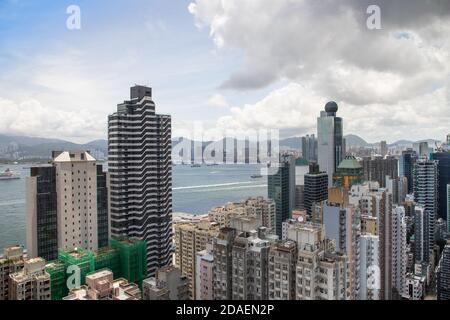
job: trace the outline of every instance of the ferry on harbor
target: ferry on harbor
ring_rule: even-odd
[[[7,180],[16,179],[20,179],[20,175],[13,172],[8,168],[5,171],[0,173],[0,180]]]

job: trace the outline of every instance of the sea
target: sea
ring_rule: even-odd
[[[253,179],[251,175],[260,174],[261,170],[260,165],[240,164],[226,164],[224,165],[193,167],[189,165],[178,165],[173,167],[173,212],[181,212],[197,215],[206,213],[213,207],[232,202],[240,201],[252,196],[262,196],[267,197],[267,177]],[[21,175],[21,179],[13,180],[0,180],[0,254],[4,247],[11,245],[26,245],[26,215],[25,192],[25,181],[30,172],[30,168],[35,164],[21,164],[17,165],[0,165],[0,173],[8,168],[12,171]]]

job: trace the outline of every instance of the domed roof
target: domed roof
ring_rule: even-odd
[[[325,111],[328,113],[336,113],[338,110],[338,106],[336,102],[332,101],[328,102],[325,106]]]

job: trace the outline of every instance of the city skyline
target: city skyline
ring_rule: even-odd
[[[1,3],[0,27],[2,35],[0,54],[0,65],[4,71],[0,79],[0,109],[5,112],[0,122],[0,133],[48,137],[60,137],[76,142],[83,142],[106,137],[105,118],[125,93],[124,88],[136,82],[157,88],[157,97],[162,113],[172,114],[174,135],[200,121],[210,128],[240,129],[257,128],[282,129],[287,137],[313,133],[318,112],[327,101],[334,100],[340,105],[340,116],[346,119],[345,132],[359,135],[370,141],[411,139],[418,140],[431,138],[441,140],[448,134],[446,124],[450,122],[448,91],[450,51],[447,35],[450,28],[449,2],[437,0],[428,6],[419,1],[374,1],[380,6],[382,29],[368,30],[366,23],[368,17],[366,1],[347,1],[334,5],[323,1],[314,5],[309,1],[287,1],[247,3],[193,0],[172,2],[135,0],[127,3],[110,3],[106,8],[95,2],[77,1],[81,11],[81,30],[68,30],[66,26],[68,2],[56,3],[48,1],[8,0]],[[33,40],[27,31],[31,27],[42,36]],[[262,19],[256,12],[264,12],[267,20]],[[407,50],[409,55],[398,54]],[[134,19],[122,19],[132,15]]]
[[[0,3],[0,121],[0,300],[110,300],[179,301],[242,300],[242,314],[260,314],[260,308],[276,308],[264,301],[291,300],[450,300],[450,37],[450,0],[228,0],[146,0],[112,1],[103,7],[98,0],[59,1],[5,0]],[[218,308],[187,306],[176,306],[176,314],[218,314]],[[233,303],[221,302],[222,314],[229,314]]]

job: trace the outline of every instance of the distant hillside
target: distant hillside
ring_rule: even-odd
[[[85,144],[78,144],[59,139],[52,139],[35,137],[19,136],[14,136],[0,135],[0,160],[15,160],[38,159],[46,160],[51,158],[51,152],[57,150],[89,150],[94,157],[99,160],[106,160],[108,151],[108,142],[104,139],[95,140]],[[353,134],[345,135],[347,148],[356,147],[372,147],[379,146],[379,142],[375,143],[369,143],[362,138]],[[279,140],[279,145],[282,150],[289,149],[301,150],[302,144],[301,137],[292,137]],[[411,147],[414,142],[406,140],[398,140],[389,146]],[[427,141],[430,147],[439,141],[432,139],[418,141],[418,142]],[[174,138],[172,141],[174,147],[180,140],[180,138]],[[211,142],[203,142],[204,147]]]
[[[370,145],[368,142],[367,142],[362,138],[358,136],[353,134],[350,134],[345,136],[346,142],[346,146],[347,148],[356,147],[366,147]]]
[[[100,160],[106,159],[108,151],[107,140],[97,140],[84,144],[78,144],[59,139],[54,139],[40,138],[21,136],[14,136],[0,135],[0,159],[11,160],[42,159],[51,159],[51,152],[57,150],[89,150],[94,157]]]

